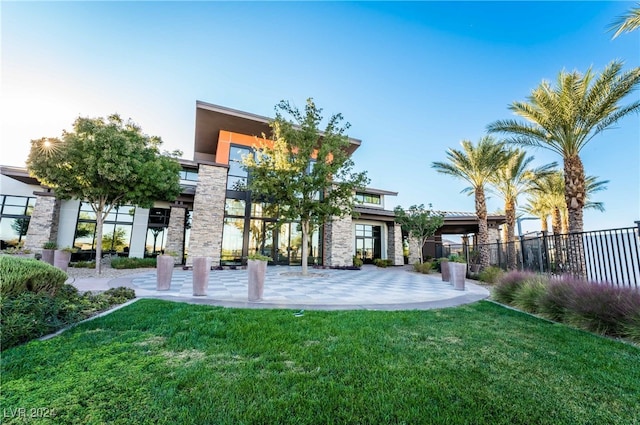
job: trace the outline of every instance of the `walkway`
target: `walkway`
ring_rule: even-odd
[[[450,284],[441,280],[440,274],[425,275],[413,272],[410,267],[393,267],[384,269],[368,265],[358,270],[309,269],[311,277],[299,277],[300,267],[270,266],[267,270],[263,300],[251,303],[247,299],[247,271],[243,269],[237,270],[211,270],[207,296],[192,296],[192,272],[179,269],[174,269],[170,291],[157,291],[155,270],[112,279],[98,278],[80,278],[71,283],[81,290],[101,290],[122,286],[134,288],[138,297],[152,298],[229,307],[256,308],[278,308],[320,310],[343,310],[354,309],[387,310],[431,309],[455,306],[473,302],[489,297],[488,290],[467,280],[465,291],[454,290]]]

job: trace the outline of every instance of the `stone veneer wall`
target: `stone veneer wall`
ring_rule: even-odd
[[[171,205],[169,221],[167,232],[167,238],[165,246],[165,252],[173,252],[177,253],[176,261],[181,263],[181,260],[184,256],[184,243],[185,227],[186,207],[179,205]]]
[[[60,201],[55,197],[53,193],[45,192],[35,192],[36,198],[36,202],[30,220],[24,248],[39,252],[47,241],[57,241],[58,233],[58,225],[60,213]]]
[[[324,225],[325,233],[324,232],[325,247],[325,266],[333,267],[348,266],[353,266],[354,245],[354,240],[352,218],[351,216],[346,216],[342,217],[334,217]]]
[[[404,265],[403,248],[401,226],[397,223],[390,223],[387,225],[388,233],[388,239],[387,258],[393,261],[393,265]]]
[[[200,256],[212,258],[212,266],[220,266],[222,239],[222,233],[224,222],[224,212],[228,166],[224,165],[217,165],[199,164],[198,183],[194,200],[192,224],[189,243],[189,253],[187,259],[187,265],[192,264],[192,259]]]
[[[419,246],[419,242],[416,238],[409,236],[408,240],[409,244],[409,259],[408,257],[409,264],[414,264],[421,261],[421,247]]]

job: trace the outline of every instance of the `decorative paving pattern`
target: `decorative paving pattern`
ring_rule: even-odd
[[[359,270],[310,269],[310,273],[322,274],[322,277],[299,277],[300,267],[270,266],[267,270],[263,299],[256,304],[283,305],[327,305],[331,306],[364,305],[414,304],[451,299],[471,294],[480,299],[489,295],[486,289],[468,283],[465,291],[455,291],[450,284],[442,281],[440,275],[427,275],[415,273],[407,268],[395,268],[381,269],[374,266],[366,266]],[[211,270],[206,296],[193,297],[192,272],[175,269],[173,275],[170,291],[156,291],[156,272],[139,274],[130,278],[131,285],[140,296],[171,298],[175,297],[196,299],[213,303],[217,301],[241,303],[247,303],[248,289],[248,275],[246,270]]]

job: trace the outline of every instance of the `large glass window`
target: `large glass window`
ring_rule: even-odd
[[[170,209],[164,208],[151,208],[149,215],[147,233],[145,248],[145,254],[157,254],[165,249],[167,230],[169,224],[170,214]]]
[[[244,218],[224,218],[224,224],[222,246],[221,261],[223,264],[234,265],[239,265],[242,263],[244,234]]]
[[[114,207],[107,216],[103,224],[103,233],[102,250],[105,252],[128,254],[131,236],[132,226],[135,210],[135,206],[122,206],[118,207]],[[96,215],[92,208],[90,203],[82,202],[80,206],[74,242],[74,247],[78,248],[80,251],[76,258],[86,260],[95,258],[96,238]]]
[[[36,197],[8,196],[0,195],[1,202],[0,207],[0,249],[5,249],[11,247],[20,247],[24,244],[30,220],[35,204]]]
[[[229,167],[227,183],[227,190],[234,190],[238,191],[246,189],[248,174],[243,165],[243,157],[252,153],[251,149],[246,147],[241,147],[232,145],[230,149],[229,160]]]
[[[356,202],[364,204],[368,204],[381,205],[381,196],[378,194],[370,194],[359,192],[357,192],[355,198],[356,198]]]
[[[181,180],[194,181],[198,181],[198,170],[190,169],[183,168],[180,173],[180,178]]]
[[[355,228],[356,238],[356,250],[355,255],[362,259],[366,263],[372,263],[374,259],[381,258],[381,226],[377,226],[361,224],[356,224]]]

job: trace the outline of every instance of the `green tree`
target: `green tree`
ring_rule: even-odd
[[[535,158],[532,156],[527,156],[525,151],[514,149],[506,152],[507,157],[506,161],[502,167],[496,169],[494,174],[490,177],[490,182],[493,187],[494,191],[498,193],[504,201],[504,205],[506,222],[508,269],[516,269],[517,265],[515,238],[516,210],[518,202],[518,198],[523,194],[531,187],[535,180],[551,174],[558,163],[550,164],[535,168],[530,167],[531,163]]]
[[[307,99],[304,113],[282,100],[276,107],[276,117],[270,124],[272,131],[272,140],[256,148],[255,157],[250,155],[243,159],[249,174],[248,188],[252,193],[252,198],[267,200],[278,206],[281,219],[285,221],[299,221],[302,234],[302,274],[308,274],[308,239],[313,230],[328,220],[353,213],[355,191],[364,188],[369,181],[365,172],[357,173],[353,171],[354,164],[348,152],[350,142],[344,132],[349,128],[349,124],[342,125],[343,118],[341,114],[332,114],[322,132],[320,128],[322,118],[322,110],[316,106],[312,99]]]
[[[507,159],[503,143],[489,136],[485,136],[474,146],[471,141],[465,140],[461,141],[462,151],[450,148],[447,152],[448,162],[432,162],[432,168],[441,173],[465,180],[472,186],[463,192],[473,193],[475,198],[475,210],[478,220],[478,238],[481,269],[488,267],[490,262],[488,242],[488,231],[485,187],[489,184],[491,177],[495,170],[501,168]]]
[[[552,87],[549,82],[544,81],[528,96],[528,102],[514,102],[509,109],[526,120],[525,122],[513,119],[497,121],[488,126],[489,132],[509,134],[510,138],[506,141],[514,144],[549,149],[561,155],[564,161],[565,197],[568,210],[569,232],[583,232],[583,210],[586,198],[585,187],[585,172],[580,156],[581,149],[597,135],[611,127],[624,117],[640,110],[640,100],[636,100],[627,105],[621,106],[620,102],[640,84],[640,67],[622,73],[622,62],[614,61],[607,66],[600,75],[596,76],[590,68],[584,75],[577,71],[571,72],[560,71],[556,87]]]
[[[613,40],[624,32],[631,32],[640,28],[640,3],[637,3],[635,7],[633,7],[625,14],[616,19],[611,26],[610,30],[616,30],[612,38]]]
[[[429,208],[425,209],[424,204],[412,205],[406,212],[401,206],[397,206],[394,210],[396,216],[395,220],[400,224],[402,228],[409,236],[414,238],[419,242],[420,252],[420,263],[424,262],[422,253],[424,246],[429,238],[433,236],[436,232],[444,224],[444,214],[440,212],[434,212],[430,203]]]
[[[71,132],[64,131],[61,138],[43,138],[31,141],[31,148],[27,163],[30,174],[44,184],[54,189],[57,197],[61,199],[80,199],[90,203],[96,215],[96,258],[100,260],[102,252],[103,223],[112,208],[124,205],[134,205],[149,209],[156,200],[173,201],[180,194],[179,175],[181,167],[176,158],[181,152],[161,153],[160,148],[162,142],[160,138],[143,134],[140,128],[130,120],[125,122],[117,115],[111,115],[107,119],[77,117]],[[96,260],[96,272],[101,273],[101,262]]]

